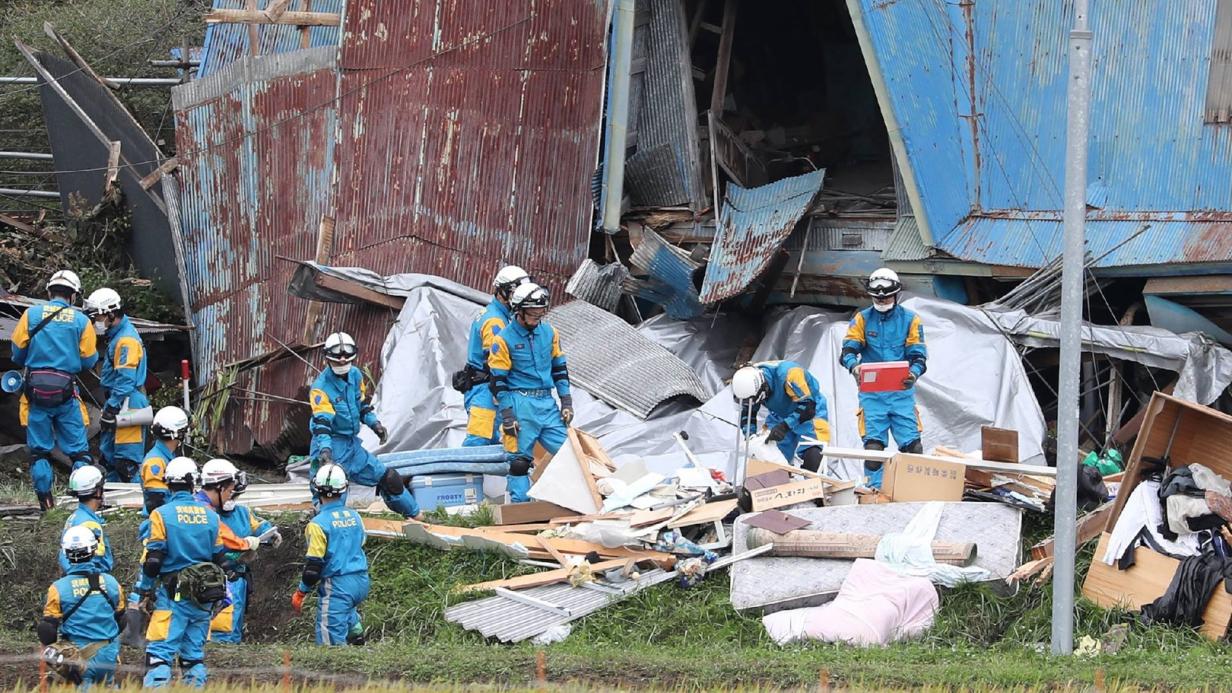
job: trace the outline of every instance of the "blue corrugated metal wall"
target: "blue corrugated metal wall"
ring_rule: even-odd
[[[884,80],[924,205],[937,247],[960,258],[991,264],[1039,266],[1059,250],[1066,121],[1067,37],[1073,22],[1073,3],[1059,0],[978,0],[962,6],[938,0],[849,0],[858,21],[864,23],[876,61],[869,69]],[[1135,233],[1147,219],[1151,229],[1098,263],[1106,267],[1175,263],[1232,263],[1232,241],[1221,242],[1232,230],[1232,126],[1205,124],[1203,118],[1216,3],[1204,0],[1145,3],[1138,0],[1104,0],[1093,5],[1094,67],[1088,170],[1088,201],[1099,220],[1089,224],[1089,248],[1097,256]],[[979,129],[970,128],[972,86]]]
[[[210,24],[206,30],[198,75],[199,79],[211,75],[239,59],[252,54],[248,24]],[[256,25],[260,40],[256,55],[267,55],[295,51],[304,47],[300,27],[288,25]],[[338,13],[343,11],[345,0],[293,0],[287,10]],[[308,47],[338,46],[339,27],[306,27],[308,34]],[[246,9],[246,0],[214,0],[212,9]],[[272,0],[257,0],[258,9],[265,9]]]

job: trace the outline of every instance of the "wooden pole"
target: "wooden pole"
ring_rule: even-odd
[[[755,526],[748,531],[747,546],[751,549],[767,544],[774,545],[769,555],[801,557],[851,559],[876,557],[876,549],[882,538],[880,535],[823,532],[814,530],[794,530],[782,535]],[[939,563],[966,566],[973,564],[977,554],[976,543],[935,542],[931,544],[934,559]]]
[[[270,24],[278,24],[298,26],[341,26],[341,15],[337,13],[288,11],[281,14],[277,19],[273,20],[262,11],[251,9],[217,9],[211,11],[204,16],[206,24],[225,23]]]

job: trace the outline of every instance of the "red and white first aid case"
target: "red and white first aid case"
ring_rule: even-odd
[[[909,364],[905,361],[894,361],[890,362],[870,363],[860,364],[859,388],[860,392],[875,392],[898,391],[904,390],[903,381],[910,375]]]

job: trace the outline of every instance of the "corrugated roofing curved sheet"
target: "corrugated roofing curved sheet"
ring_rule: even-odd
[[[644,419],[662,402],[684,394],[704,403],[711,395],[698,376],[688,365],[665,349],[639,333],[635,328],[614,315],[583,301],[574,301],[553,309],[546,320],[557,330],[568,361],[571,380],[579,387],[610,405]]]

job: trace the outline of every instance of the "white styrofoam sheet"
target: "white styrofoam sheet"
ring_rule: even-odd
[[[854,561],[839,559],[760,557],[738,562],[731,567],[731,603],[736,610],[759,609],[767,612],[822,604],[834,598]],[[946,502],[935,537],[935,541],[974,542],[977,546],[976,565],[986,568],[995,580],[1003,580],[1020,564],[1021,544],[1021,511],[1000,503]],[[811,530],[881,535],[902,530],[925,503],[888,503],[834,507],[789,509],[789,513],[809,521]],[[737,518],[734,528],[733,553],[738,555],[747,549],[745,515]]]

